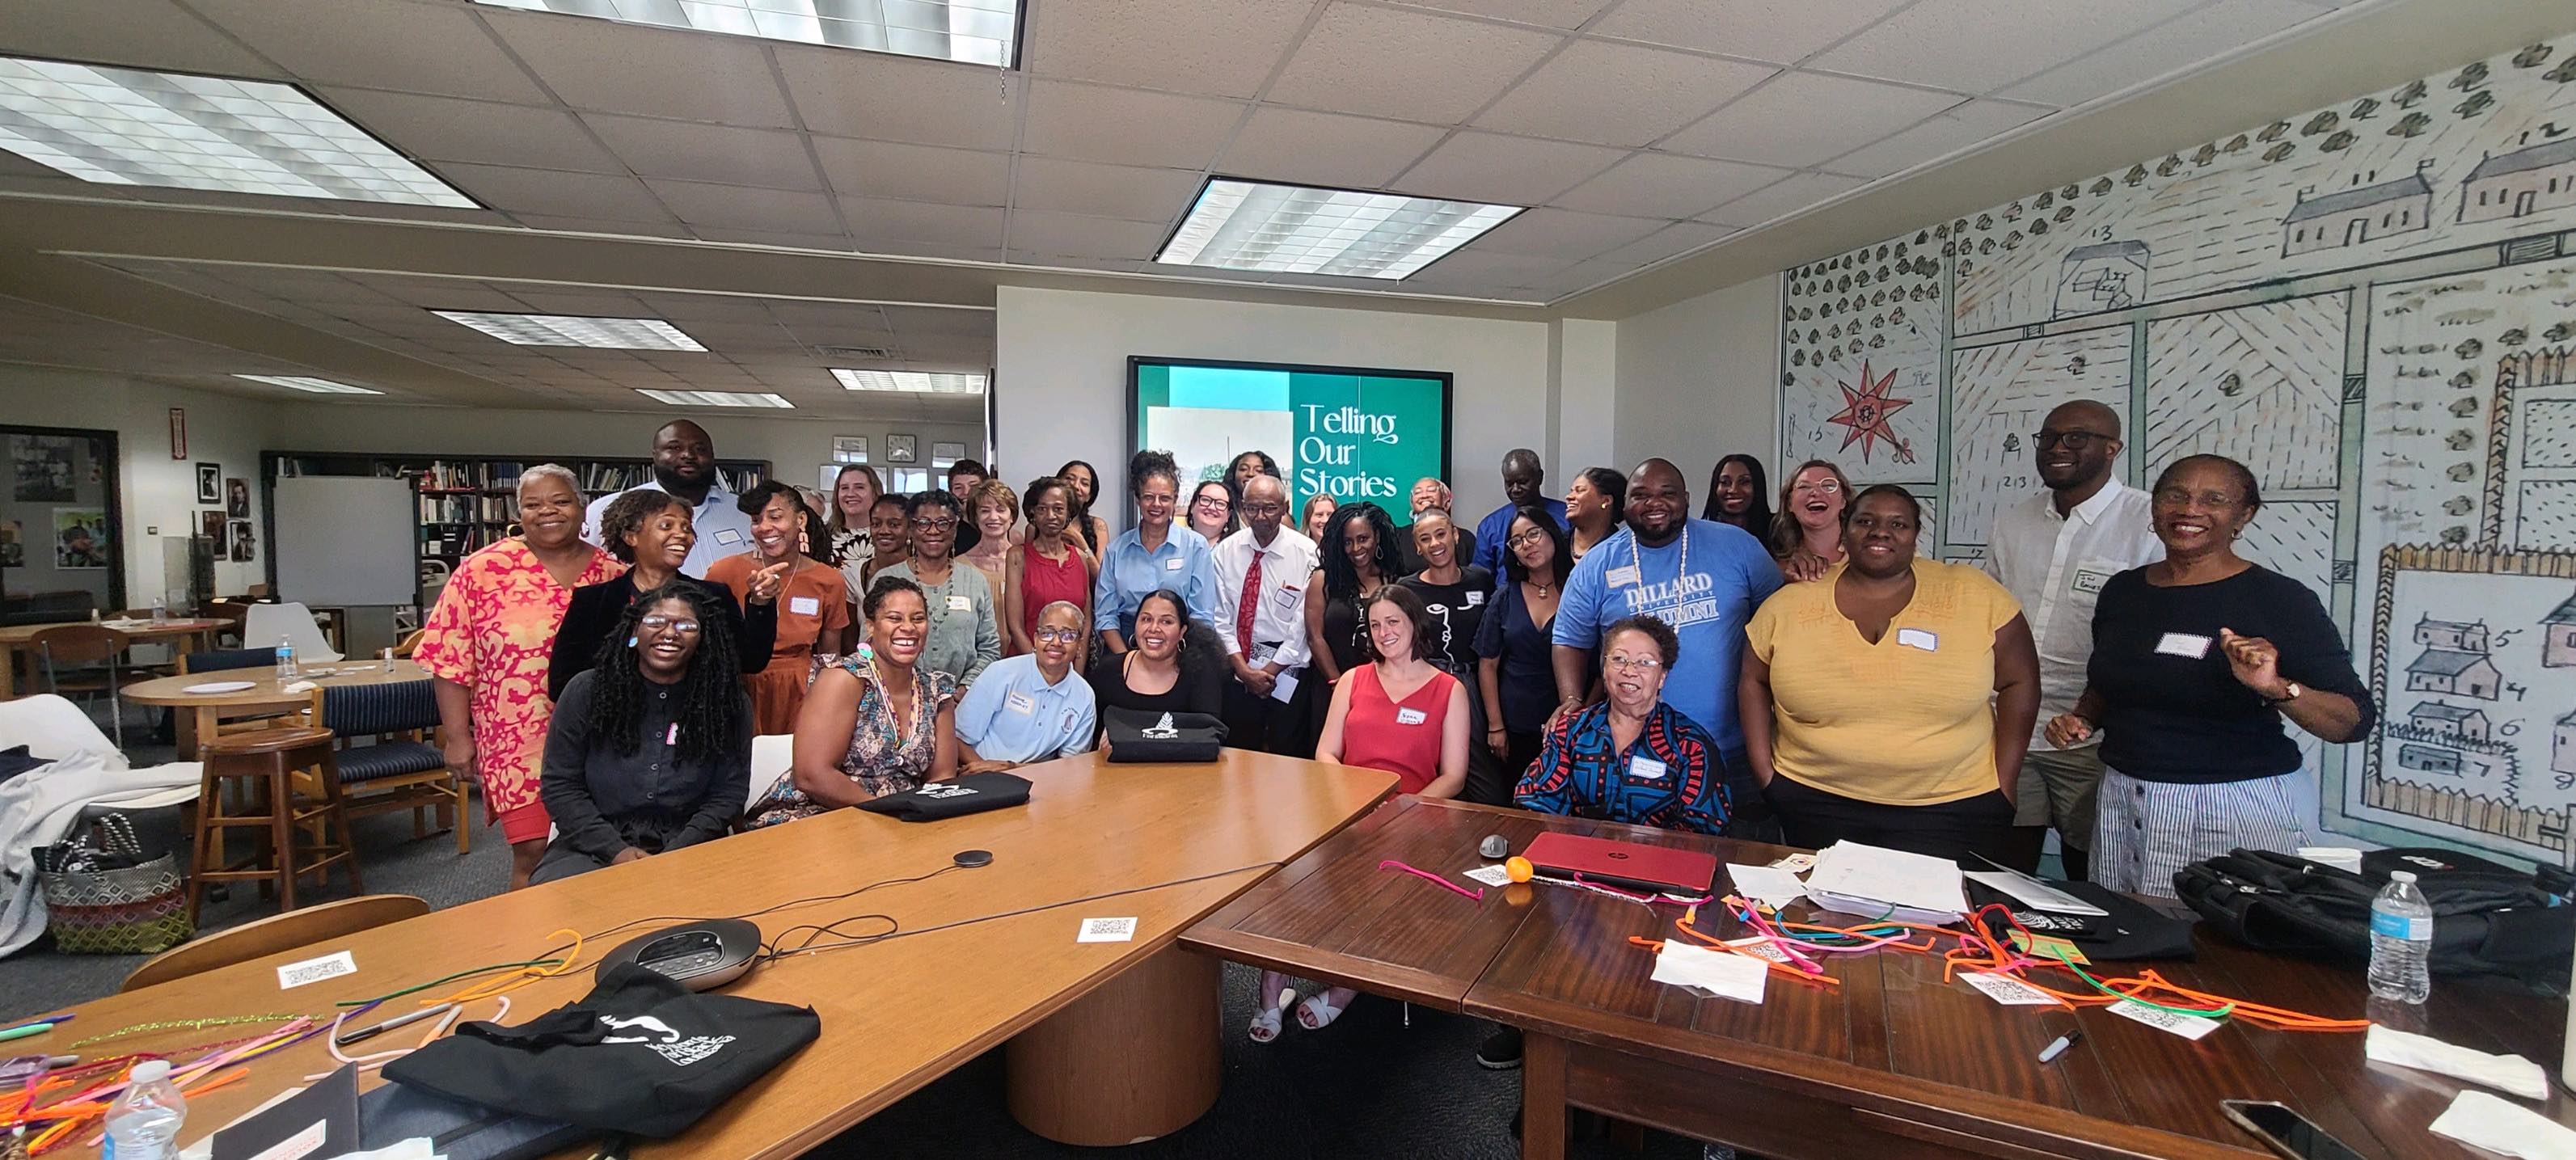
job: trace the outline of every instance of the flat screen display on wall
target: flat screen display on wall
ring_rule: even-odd
[[[1131,449],[1157,448],[1174,454],[1184,482],[1221,477],[1237,455],[1261,450],[1275,460],[1298,512],[1314,494],[1328,494],[1339,503],[1376,502],[1401,526],[1410,523],[1409,496],[1413,482],[1426,476],[1448,479],[1452,377],[1449,373],[1133,356],[1129,360]]]

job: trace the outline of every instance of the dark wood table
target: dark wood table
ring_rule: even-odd
[[[1568,1105],[1787,1160],[1880,1160],[1961,1153],[2005,1157],[2251,1157],[2269,1154],[2221,1113],[2221,1099],[2280,1100],[2369,1157],[2454,1157],[2473,1154],[2427,1129],[2463,1085],[2430,1073],[2366,1064],[2361,1034],[2283,1033],[2233,1021],[2196,1042],[2093,1009],[2006,1008],[1943,976],[1940,956],[1887,951],[1828,957],[1836,988],[1771,976],[1762,1005],[1698,998],[1650,979],[1653,956],[1627,938],[1667,936],[1679,911],[1546,884],[1487,891],[1480,903],[1378,866],[1390,857],[1453,878],[1480,864],[1477,841],[1498,832],[1517,850],[1543,829],[1710,850],[1724,861],[1764,864],[1787,852],[1783,847],[1399,797],[1183,933],[1182,946],[1523,1028],[1526,1158],[1561,1157]],[[2335,1018],[2372,1017],[2482,1051],[2520,1053],[2557,1073],[2566,1004],[2441,980],[2424,1008],[2372,1007],[2359,970],[2247,951],[2202,932],[2197,961],[2151,964],[2181,985]],[[2049,1040],[2080,1026],[2085,1038],[2051,1065],[2035,1061]],[[2555,1090],[2541,1112],[2576,1127],[2576,1103]],[[1703,913],[1702,928],[1727,938],[1737,933],[1731,919]],[[2064,991],[2071,978],[2052,972],[2039,980]]]

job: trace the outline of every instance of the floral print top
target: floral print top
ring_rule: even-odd
[[[431,674],[467,688],[477,765],[488,814],[497,817],[539,801],[539,771],[553,703],[546,693],[552,643],[571,601],[571,589],[559,584],[521,539],[513,536],[475,552],[459,564],[427,621],[413,659]],[[575,586],[601,583],[623,574],[626,566],[593,547]]]
[[[837,667],[857,678],[863,685],[850,740],[838,768],[872,795],[881,796],[920,788],[938,753],[937,718],[941,707],[957,697],[957,682],[947,674],[915,668],[911,711],[900,725],[869,660],[856,653],[842,657],[817,656],[816,668]],[[819,814],[829,809],[796,787],[792,775],[782,779],[747,809],[746,825],[755,828]]]

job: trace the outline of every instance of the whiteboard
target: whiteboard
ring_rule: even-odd
[[[414,604],[418,601],[416,500],[411,481],[400,478],[344,477],[288,477],[274,480],[270,507],[277,598],[319,608]]]

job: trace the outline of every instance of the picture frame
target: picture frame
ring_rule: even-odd
[[[225,555],[228,549],[227,521],[223,512],[217,509],[199,511],[199,534],[209,540],[214,554],[218,557]]]
[[[869,460],[869,439],[865,436],[834,436],[832,440],[833,462],[837,464],[866,464]]]
[[[253,524],[246,520],[232,520],[228,522],[229,542],[229,557],[232,562],[243,563],[251,562],[255,555],[255,537]]]
[[[917,436],[909,434],[887,434],[886,439],[887,461],[891,463],[910,464],[918,462],[919,445]]]
[[[227,518],[235,520],[247,520],[250,515],[250,490],[246,479],[228,476],[225,480],[224,499]]]
[[[188,458],[185,408],[171,407],[167,412],[170,431],[170,458],[175,461],[182,461]]]
[[[222,503],[222,470],[220,464],[200,461],[195,464],[196,482],[196,501],[203,505],[214,505]]]

